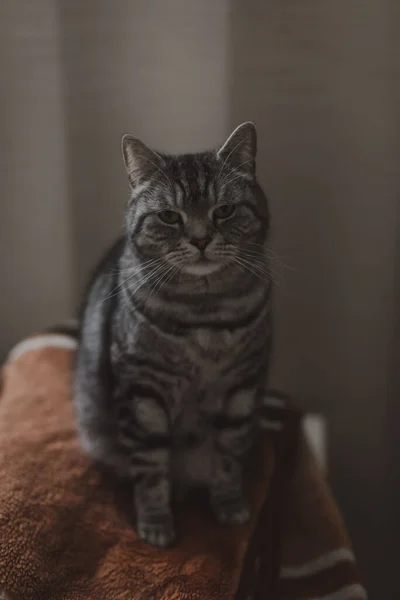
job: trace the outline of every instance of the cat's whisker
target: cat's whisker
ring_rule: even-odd
[[[268,257],[267,256],[265,253],[240,249],[241,250],[238,250],[239,253],[247,256],[256,258],[260,260],[266,261]]]
[[[264,244],[257,243],[253,242],[246,241],[245,244],[245,246],[254,246],[261,249],[266,252],[271,256],[273,256],[277,258],[280,258],[276,252],[270,247]]]
[[[258,254],[267,258],[269,263],[273,262],[280,268],[284,269],[295,270],[293,267],[284,262],[282,258],[269,248],[261,245],[262,244],[250,244],[253,245],[258,246],[262,248],[264,252],[258,252],[257,250],[253,250],[246,248],[245,252],[250,253],[256,255]],[[246,243],[249,244],[249,242]]]
[[[133,267],[128,267],[117,269],[110,269],[109,272],[110,273],[121,275],[124,274],[129,274],[150,265],[152,263],[156,262],[160,260],[159,258],[153,258],[143,261],[140,262],[140,266],[136,265],[132,266]]]
[[[132,277],[136,274],[134,273],[129,277],[127,278],[116,286],[108,296],[98,302],[101,304],[114,297],[121,293],[125,288],[125,285],[129,279],[134,278]]]
[[[163,281],[160,287],[157,291],[157,294],[161,289],[161,288],[168,284],[172,279],[178,271],[178,268],[174,266],[169,276],[165,281]]]
[[[112,290],[108,296],[100,301],[101,304],[108,300],[119,294],[125,287],[126,283],[145,269],[151,266],[156,266],[153,264],[151,265],[147,263],[133,270],[133,272],[121,282],[119,282],[117,286]],[[160,262],[160,259],[152,259],[149,263],[156,263]],[[120,272],[123,273],[122,269]]]
[[[238,255],[246,259],[267,269],[271,270],[271,260],[267,257],[258,253],[254,253],[246,251],[242,250],[238,251]],[[279,268],[283,265],[277,264],[276,266]]]
[[[163,285],[166,281],[171,272],[173,273],[176,267],[172,264],[156,281],[154,285],[150,291],[145,303],[145,307],[147,305],[151,297],[152,296],[157,294],[160,290]]]
[[[278,261],[282,261],[283,263],[283,257],[281,256],[274,250],[270,247],[265,245],[266,244],[261,244],[247,241],[245,244],[248,245],[259,247],[266,251],[269,257],[273,257],[274,258]]]
[[[236,261],[249,271],[262,280],[268,279],[272,282],[279,287],[279,283],[276,279],[274,275],[267,267],[261,266],[257,264],[251,263],[243,257],[238,258],[237,256],[233,259],[234,263]]]
[[[141,263],[140,267],[130,267],[123,269],[118,273],[121,275],[129,275],[135,273],[136,273],[149,267],[157,263],[160,259],[156,258],[158,259],[152,259],[152,260],[145,263]]]
[[[156,267],[149,273],[137,281],[135,289],[131,290],[127,287],[125,289],[127,293],[127,298],[126,303],[132,300],[133,297],[139,290],[143,285],[149,282],[161,272],[164,268],[164,264],[161,264]]]
[[[232,259],[233,262],[247,270],[257,277],[262,280],[263,278],[261,277],[262,273],[258,272],[256,271],[258,270],[254,270],[253,265],[250,264],[242,259],[236,257]],[[268,275],[264,273],[265,277]]]
[[[251,260],[267,268],[268,264],[267,257],[258,253],[248,253],[247,251],[239,250],[237,252],[238,257],[239,256],[245,258],[248,260]]]
[[[256,260],[252,256],[250,260],[248,257],[241,256],[242,260],[243,260],[257,270],[263,273],[271,279],[274,283],[278,283],[278,279],[282,279],[281,274],[277,273],[274,269],[271,268],[270,264]]]
[[[156,293],[157,290],[159,285],[165,280],[170,273],[175,268],[172,264],[171,266],[166,267],[160,275],[156,279],[151,285],[151,288],[148,295],[146,300],[146,304],[148,303],[152,295]]]

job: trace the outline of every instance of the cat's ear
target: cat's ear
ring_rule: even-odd
[[[257,150],[257,135],[255,126],[253,122],[245,122],[237,127],[231,134],[217,153],[218,158],[228,164],[234,165],[238,172],[241,171],[249,176],[254,176],[255,172],[255,161]]]
[[[125,165],[128,175],[130,183],[133,188],[150,178],[155,171],[162,170],[163,162],[162,157],[137,138],[129,134],[125,134],[122,138],[122,151]]]

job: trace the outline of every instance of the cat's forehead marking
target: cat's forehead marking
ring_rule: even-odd
[[[211,163],[205,159],[202,155],[188,155],[175,158],[170,165],[171,176],[173,181],[174,195],[176,206],[185,210],[195,209],[200,210],[202,214],[207,211],[209,207],[216,203],[216,188],[215,181],[217,174]]]
[[[177,179],[177,180],[174,181],[174,188],[176,205],[180,208],[184,208],[185,202],[184,204],[185,195],[186,197],[186,192],[184,186],[181,181]]]

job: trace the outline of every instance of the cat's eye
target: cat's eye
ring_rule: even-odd
[[[225,219],[231,216],[232,216],[235,211],[235,206],[226,204],[227,205],[222,205],[215,209],[214,214],[215,217],[219,219]]]
[[[181,217],[179,213],[175,211],[169,210],[162,210],[157,213],[161,221],[167,224],[173,225],[178,223],[181,222]]]

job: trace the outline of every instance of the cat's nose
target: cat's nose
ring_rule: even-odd
[[[190,243],[202,251],[204,250],[211,240],[211,238],[210,237],[206,237],[204,238],[192,238],[190,241]]]

